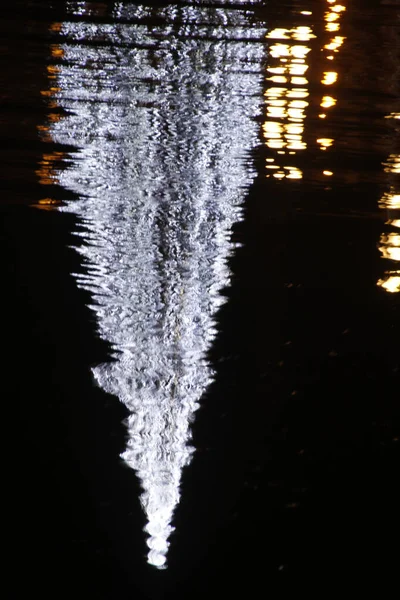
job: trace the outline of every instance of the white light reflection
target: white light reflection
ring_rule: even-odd
[[[115,2],[114,23],[63,22],[56,87],[53,96],[68,116],[50,125],[48,134],[58,143],[77,147],[67,167],[56,174],[60,184],[81,197],[62,209],[80,216],[84,244],[78,248],[84,258],[87,275],[76,275],[79,285],[91,291],[100,335],[113,345],[115,362],[97,366],[93,373],[102,388],[118,397],[130,409],[128,447],[123,457],[137,472],[143,485],[142,504],[147,517],[148,562],[160,568],[165,566],[173,513],[179,501],[181,471],[191,458],[189,422],[213,376],[205,355],[215,334],[214,314],[223,301],[219,291],[228,284],[230,276],[226,261],[231,252],[230,229],[240,219],[245,193],[254,175],[248,153],[257,142],[257,126],[253,116],[259,113],[262,93],[261,68],[265,34],[246,3],[246,10],[192,6],[148,7]],[[70,2],[73,15],[85,15],[85,2]]]

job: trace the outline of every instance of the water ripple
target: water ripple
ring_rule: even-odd
[[[87,272],[76,274],[78,285],[91,290],[100,336],[112,344],[114,359],[93,369],[100,387],[117,396],[129,408],[129,443],[122,457],[139,475],[143,489],[141,500],[147,519],[149,563],[161,568],[165,566],[173,513],[179,501],[182,468],[191,461],[190,422],[213,375],[206,356],[216,330],[214,315],[224,300],[220,290],[231,281],[227,260],[234,247],[230,240],[231,226],[241,218],[245,193],[254,176],[248,153],[258,142],[258,128],[254,119],[261,109],[264,24],[258,22],[248,2],[243,9],[199,4],[153,8],[115,2],[114,24],[87,21],[96,14],[85,9],[86,3],[70,2],[71,19],[57,27],[59,41],[53,54],[57,59],[57,75],[52,94],[53,100],[69,113],[51,125],[49,133],[55,142],[77,148],[57,176],[60,184],[80,197],[62,208],[79,216],[83,227],[75,233],[85,241],[79,248]]]

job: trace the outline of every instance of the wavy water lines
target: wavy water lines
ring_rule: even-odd
[[[129,442],[123,458],[139,474],[143,489],[141,500],[147,519],[148,562],[160,568],[165,567],[174,511],[179,501],[182,468],[190,462],[190,421],[213,375],[205,356],[215,335],[215,313],[223,301],[220,290],[230,282],[227,260],[233,248],[230,238],[231,226],[241,218],[243,200],[254,175],[248,153],[257,142],[257,127],[254,117],[260,112],[265,31],[247,3],[243,9],[196,5],[156,7],[115,3],[112,23],[90,22],[83,2],[69,4],[75,18],[62,24],[58,39],[62,53],[56,71],[56,101],[67,114],[48,128],[53,141],[77,148],[56,175],[60,185],[78,195],[80,200],[66,203],[62,210],[77,214],[82,227],[77,233],[85,242],[79,246],[87,273],[76,274],[77,284],[91,291],[100,336],[113,345],[113,361],[96,367],[93,372],[100,386],[120,399],[129,408]]]

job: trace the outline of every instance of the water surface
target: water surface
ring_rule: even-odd
[[[385,550],[396,526],[399,414],[400,183],[399,118],[400,3],[314,0],[281,3],[194,3],[67,2],[50,10],[40,3],[21,2],[7,9],[3,23],[2,205],[5,285],[10,292],[5,311],[5,347],[10,348],[8,387],[27,424],[24,445],[34,449],[39,467],[30,477],[39,491],[34,506],[41,519],[22,517],[21,540],[41,538],[60,550],[63,562],[43,551],[56,580],[68,571],[87,581],[88,594],[95,580],[100,598],[120,597],[136,586],[153,598],[152,583],[158,582],[164,596],[200,597],[212,589],[221,596],[244,582],[249,595],[260,586],[296,584],[303,591],[313,585],[365,573],[362,550],[369,534],[371,480],[376,490],[377,541],[387,574],[394,572],[395,554]],[[26,475],[20,479],[21,498],[26,496]],[[45,535],[38,522],[50,524]],[[36,393],[43,402],[29,402]]]

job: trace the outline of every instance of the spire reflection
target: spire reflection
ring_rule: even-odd
[[[102,388],[117,397],[129,408],[129,444],[122,457],[139,475],[143,489],[141,500],[147,519],[148,563],[165,568],[174,511],[180,499],[180,474],[192,455],[189,424],[204,392],[212,379],[212,371],[205,356],[216,333],[214,315],[223,300],[220,290],[230,282],[227,260],[233,248],[230,238],[231,226],[241,218],[243,200],[254,175],[248,153],[257,142],[257,126],[254,118],[260,110],[263,33],[247,3],[244,10],[196,5],[156,7],[119,3],[114,4],[113,23],[88,23],[87,2],[70,2],[69,6],[74,18],[60,26],[60,53],[50,94],[66,112],[64,118],[49,123],[48,133],[53,141],[77,148],[58,172],[50,171],[48,176],[79,196],[79,201],[68,202],[61,210],[77,214],[83,227],[77,234],[85,243],[79,247],[87,273],[75,275],[79,285],[91,291],[100,336],[113,345],[113,361],[94,368],[95,377]],[[299,133],[287,131],[295,145]]]

